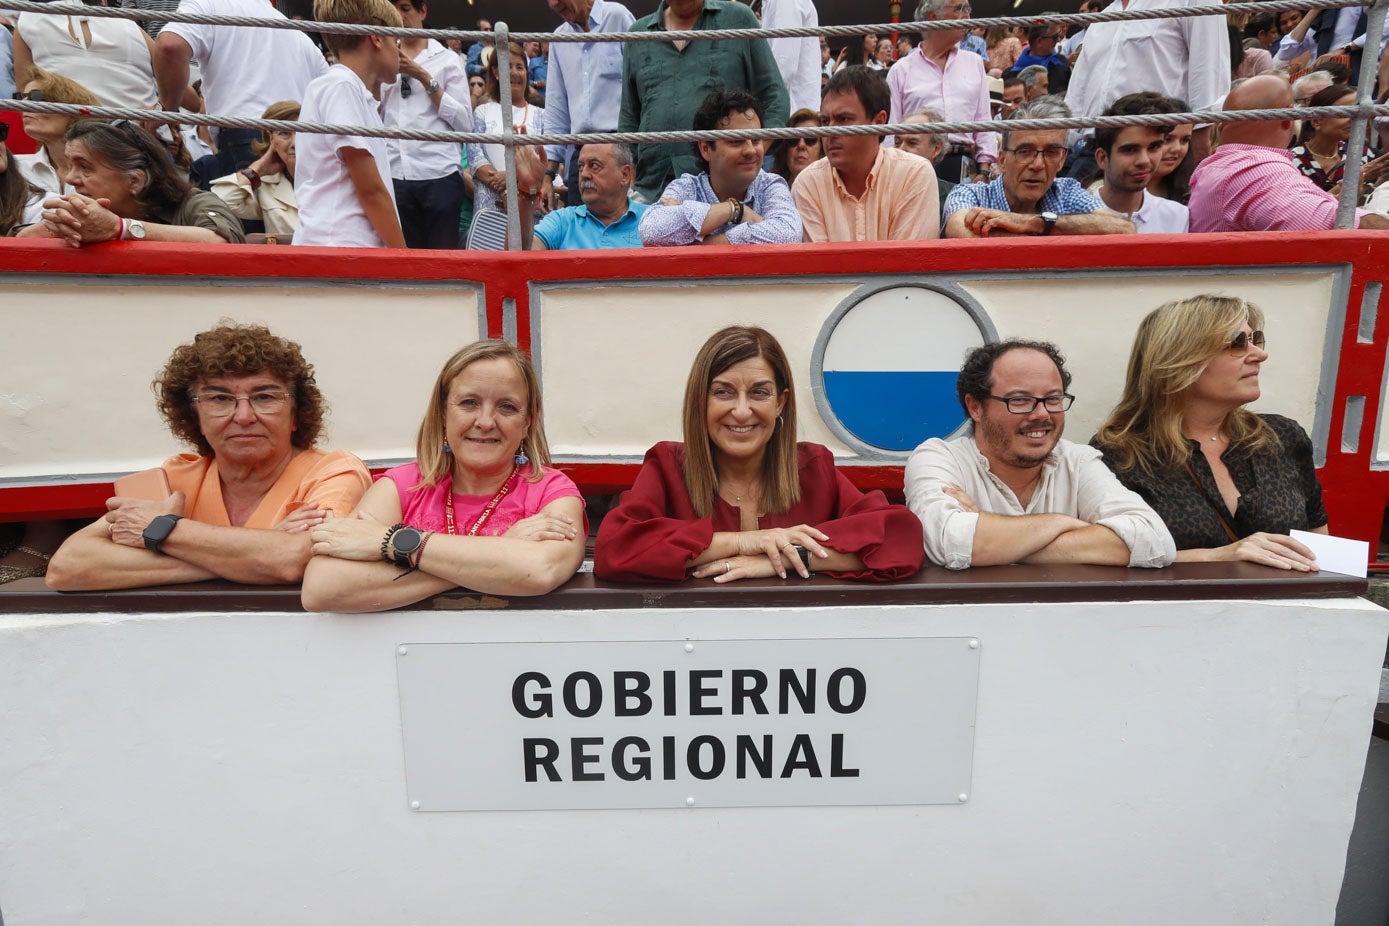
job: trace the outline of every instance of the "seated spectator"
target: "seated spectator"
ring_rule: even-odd
[[[1171,564],[1175,552],[1170,535],[1160,518],[1137,494],[1121,485],[1093,448],[1062,439],[1066,411],[1074,399],[1067,391],[1071,377],[1056,346],[1045,342],[1010,340],[986,344],[968,353],[957,381],[957,395],[970,423],[970,433],[948,440],[932,438],[914,449],[904,471],[906,502],[922,521],[927,560],[952,569],[1012,563],[1079,563],[1158,567]]]
[[[1155,126],[1131,126],[1124,128],[1097,128],[1094,135],[1097,163],[1105,178],[1097,194],[1108,209],[1131,220],[1139,234],[1185,233],[1189,226],[1188,208],[1178,202],[1149,194],[1147,188],[1165,149],[1170,128]],[[1142,92],[1122,97],[1104,112],[1104,116],[1128,116],[1164,114],[1172,111],[1168,99],[1156,93]]]
[[[26,179],[15,162],[15,157],[4,144],[9,128],[8,124],[0,122],[0,236],[8,235],[40,220],[45,193]]]
[[[630,195],[635,172],[634,157],[631,147],[625,144],[590,143],[583,146],[577,159],[578,173],[576,182],[584,204],[553,210],[538,222],[529,238],[531,250],[565,250],[642,247],[638,227],[647,205],[631,202]],[[522,209],[523,232],[531,220],[532,210]],[[524,152],[534,155],[534,148],[517,148],[518,171]]]
[[[1310,72],[1293,82],[1292,89],[1294,105],[1299,107],[1309,105],[1312,98],[1319,92],[1337,83],[1335,79],[1329,72],[1319,70]]]
[[[888,122],[897,123],[905,114],[925,108],[937,109],[949,121],[986,121],[993,118],[983,58],[971,53],[962,53],[958,46],[966,31],[961,28],[925,32],[916,52],[894,65],[888,75],[890,105]],[[949,148],[941,162],[940,175],[957,182],[972,177],[981,168],[987,170],[997,161],[997,136],[992,132],[952,133],[948,138]],[[966,0],[919,0],[915,15],[919,21],[952,20],[968,17],[971,8]],[[890,148],[892,143],[890,138],[884,143]]]
[[[499,100],[502,92],[509,92],[511,99],[513,130],[519,134],[542,134],[545,130],[543,107],[532,105],[527,96],[527,64],[523,48],[519,43],[508,43],[509,60],[509,81],[504,91],[499,82],[498,55],[491,55],[488,64],[488,91],[493,100]],[[503,211],[506,183],[504,146],[497,144],[475,144],[468,145],[468,159],[475,183],[474,212]],[[502,131],[500,102],[487,102],[477,107],[474,113],[474,128],[478,133],[498,133]]]
[[[1280,25],[1285,25],[1289,22],[1293,23],[1292,28],[1286,31],[1273,54],[1277,66],[1286,66],[1294,72],[1304,66],[1318,54],[1317,41],[1313,28],[1313,24],[1323,11],[1319,8],[1312,8],[1295,20],[1298,14],[1292,10],[1280,13]]]
[[[177,171],[166,148],[150,133],[131,122],[106,123],[89,120],[74,125],[68,132],[65,153],[72,166],[66,179],[75,192],[45,201],[42,221],[19,232],[19,236],[61,238],[73,247],[114,240],[242,243],[246,240],[242,225],[223,200],[213,194],[196,189]]]
[[[226,202],[237,217],[243,220],[261,220],[268,235],[284,237],[287,243],[298,227],[298,207],[293,185],[296,160],[296,138],[292,130],[262,130],[262,141],[252,149],[258,154],[257,160],[240,172],[212,181],[212,191]],[[261,117],[268,120],[298,121],[300,114],[300,105],[292,100],[273,104]]]
[[[329,516],[345,517],[370,485],[370,475],[360,459],[345,451],[324,452],[314,447],[323,426],[325,404],[299,346],[258,326],[223,323],[177,348],[154,383],[159,409],[176,438],[196,448],[196,453],[177,453],[160,466],[172,492],[165,498],[116,497],[107,501],[108,513],[67,540],[53,557],[46,576],[49,586],[62,591],[110,589],[186,583],[218,578],[253,584],[298,583],[310,554],[309,528]]]
[[[312,246],[402,248],[406,246],[395,203],[387,141],[380,137],[309,133],[296,142],[304,147],[305,159],[298,167],[297,194],[301,220],[293,244]],[[323,39],[338,60],[326,73],[310,82],[302,107],[302,120],[329,124],[385,128],[379,113],[381,85],[395,81],[400,71],[400,49],[396,39],[378,35],[324,34]],[[401,27],[401,15],[387,0],[315,0],[314,18],[324,22]]]
[[[935,173],[924,159],[880,145],[877,136],[840,136],[824,140],[826,156],[805,168],[797,179],[792,192],[804,225],[806,241],[930,240],[939,236],[939,202]],[[851,66],[834,74],[821,105],[821,124],[833,126],[887,123],[889,102],[888,87],[874,72]]]
[[[967,238],[1006,235],[1069,235],[1134,233],[1133,222],[1105,210],[1103,202],[1073,179],[1056,177],[1067,156],[1066,129],[1004,131],[1002,137],[1002,176],[988,183],[959,184],[946,200],[945,237]],[[1064,118],[1071,115],[1065,105],[1047,97],[1027,103],[1015,111],[1012,119]]]
[[[1195,161],[1191,146],[1191,140],[1194,128],[1193,124],[1187,123],[1170,127],[1162,153],[1150,179],[1147,189],[1149,194],[1171,200],[1186,205],[1190,194],[1189,182]],[[1172,113],[1187,111],[1185,102],[1167,98]]]
[[[1192,231],[1330,230],[1334,227],[1338,201],[1299,171],[1287,146],[1292,136],[1292,120],[1279,120],[1229,123],[1222,126],[1220,147],[1198,165],[1191,178],[1190,218]],[[1249,79],[1231,91],[1222,108],[1227,111],[1292,107],[1292,92],[1286,80],[1278,76],[1264,75]],[[1357,209],[1356,224],[1362,228],[1389,228],[1389,218]]]
[[[622,96],[618,122],[619,132],[687,131],[705,93],[717,87],[747,89],[763,106],[762,125],[773,129],[785,126],[789,114],[788,93],[771,48],[763,37],[709,42],[678,43],[671,41],[640,41],[624,45]],[[630,32],[656,32],[737,29],[757,29],[760,25],[754,13],[744,4],[727,0],[681,0],[660,3],[654,12],[635,21]],[[639,201],[653,203],[672,180],[695,170],[688,143],[646,143],[639,146],[635,195]]]
[[[938,134],[913,134],[897,136],[895,147],[909,154],[914,154],[931,162],[934,168],[939,159],[943,157],[946,151],[945,136]],[[929,109],[922,109],[907,115],[903,120],[903,124],[922,124],[944,121],[943,117],[936,111]],[[938,198],[943,207],[950,193],[958,185],[937,175]],[[943,228],[946,217],[942,208],[941,223]]]
[[[38,13],[25,13],[17,17],[14,38],[14,74],[28,74],[32,65],[98,90],[102,105],[146,110],[157,108],[158,100],[153,62],[155,51],[154,41],[133,21],[110,18]]]
[[[824,156],[822,140],[818,138],[805,137],[785,141],[778,146],[773,156],[772,173],[783,178],[790,186],[805,167]],[[820,118],[817,110],[801,109],[794,112],[788,121],[789,127],[820,127]]]
[[[73,191],[64,181],[72,168],[65,153],[66,135],[69,129],[84,117],[57,114],[24,112],[22,116],[23,131],[39,145],[35,153],[14,155],[20,170],[29,182],[50,194],[65,194]],[[72,80],[37,67],[31,67],[24,79],[23,89],[18,98],[36,102],[60,103],[83,106],[101,106],[99,98],[86,88]]]
[[[1014,67],[1023,50],[1021,39],[1012,34],[1012,30],[1003,26],[992,26],[987,29],[985,37],[989,73],[999,76]]]
[[[313,554],[304,577],[303,604],[307,610],[364,612],[401,607],[461,586],[485,594],[506,596],[546,594],[573,576],[583,560],[586,532],[583,498],[571,479],[550,466],[538,379],[527,357],[511,344],[497,340],[474,342],[451,356],[437,377],[418,432],[417,461],[388,470],[365,495],[352,517],[323,520],[310,530]]]
[[[885,580],[912,576],[922,565],[919,522],[904,507],[889,504],[881,491],[861,492],[835,468],[831,450],[813,443],[797,443],[796,400],[789,361],[775,337],[761,328],[733,326],[716,332],[699,350],[687,380],[683,409],[683,443],[661,442],[650,449],[632,487],[603,521],[597,539],[594,570],[600,578],[628,582],[678,582],[692,576],[722,583],[748,578],[786,577],[821,572],[841,578]]]
[[[1017,108],[1027,102],[1026,88],[1021,79],[1016,77],[1003,78],[1002,103],[1001,110],[997,118],[1002,119],[1010,118]]]
[[[1177,562],[1245,560],[1287,570],[1316,571],[1313,551],[1287,535],[1292,528],[1327,533],[1327,518],[1308,436],[1296,422],[1283,416],[1253,413],[1244,407],[1259,398],[1261,364],[1267,359],[1261,310],[1237,297],[1203,295],[1166,304],[1150,313],[1138,328],[1120,401],[1092,441],[1121,481],[1151,504],[1166,522],[1177,547]]]
[[[1030,27],[1028,35],[1028,48],[1013,65],[1020,73],[1039,65],[1044,76],[1037,81],[1044,87],[1039,93],[1030,93],[1029,99],[1049,93],[1063,95],[1067,88],[1071,71],[1071,66],[1066,56],[1058,50],[1058,44],[1065,36],[1065,26],[1043,23]]]
[[[1051,92],[1049,88],[1049,76],[1046,68],[1041,65],[1032,65],[1019,71],[1016,77],[1023,85],[1025,101],[1031,101],[1047,95]]]
[[[1339,197],[1344,170],[1347,145],[1353,120],[1349,117],[1331,117],[1311,118],[1303,121],[1297,144],[1292,150],[1295,166],[1319,188],[1327,191],[1333,196]],[[1309,107],[1350,106],[1356,104],[1356,89],[1344,84],[1334,84],[1315,94],[1308,103]],[[1380,158],[1372,161],[1369,152],[1362,153],[1362,167],[1360,178],[1362,185],[1372,184],[1383,175],[1389,164],[1389,158]]]
[[[763,140],[720,141],[692,143],[701,173],[682,175],[667,186],[659,202],[645,211],[639,226],[644,246],[665,246],[698,244],[788,244],[803,241],[802,223],[785,180],[761,169],[766,154]],[[716,90],[707,96],[695,114],[692,127],[695,131],[761,129],[762,105],[748,90]]]

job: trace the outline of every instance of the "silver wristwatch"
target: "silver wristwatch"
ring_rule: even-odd
[[[426,86],[426,90],[427,94],[432,95],[440,90],[441,86],[436,78],[432,78]]]
[[[133,219],[128,221],[127,232],[127,238],[135,240],[141,240],[145,239],[147,233],[144,224],[139,220]]]

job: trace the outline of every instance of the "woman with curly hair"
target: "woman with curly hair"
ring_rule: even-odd
[[[330,515],[347,516],[371,483],[363,461],[344,451],[324,452],[315,447],[323,426],[325,403],[298,344],[275,335],[263,327],[225,322],[177,348],[153,384],[159,409],[173,434],[197,452],[172,455],[150,476],[165,479],[169,492],[145,493],[167,497],[113,497],[107,501],[108,513],[67,540],[50,561],[47,583],[57,590],[92,590],[184,583],[216,578],[254,584],[298,583],[311,553],[308,530]]]

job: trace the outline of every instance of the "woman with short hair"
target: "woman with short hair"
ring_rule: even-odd
[[[1245,406],[1259,398],[1261,365],[1267,358],[1261,309],[1238,297],[1203,295],[1168,303],[1151,312],[1140,324],[1130,357],[1125,385],[1119,402],[1092,441],[1122,483],[1139,494],[1162,516],[1177,546],[1177,561],[1245,560],[1287,570],[1315,571],[1313,551],[1286,535],[1292,528],[1327,533],[1327,516],[1307,434],[1289,417],[1251,413]]]
[[[650,449],[633,486],[599,528],[594,571],[601,578],[632,582],[677,582],[690,577],[729,581],[822,572],[842,578],[884,580],[908,577],[918,572],[925,558],[921,525],[915,515],[903,506],[889,504],[881,491],[861,492],[835,467],[832,453],[820,444],[797,443],[796,404],[789,362],[777,340],[763,328],[735,326],[717,331],[699,350],[686,383],[683,418],[684,443],[661,442]]]
[[[303,604],[309,611],[378,611],[404,606],[461,586],[487,594],[509,596],[546,594],[573,576],[583,560],[586,532],[583,498],[570,478],[550,466],[538,378],[527,356],[505,340],[476,341],[454,354],[438,374],[417,435],[417,461],[390,470],[370,489],[352,517],[325,521],[311,531],[314,556],[304,577]]]
[[[782,177],[790,185],[807,166],[824,155],[822,140],[817,137],[788,139],[784,140],[774,153],[772,173]],[[788,127],[820,127],[819,112],[806,108],[802,108],[793,113],[788,120]]]
[[[252,150],[257,156],[255,161],[241,171],[212,181],[211,191],[225,201],[239,219],[264,221],[267,235],[282,236],[287,240],[278,243],[288,243],[298,226],[298,208],[293,185],[296,162],[294,131],[262,129],[262,141],[253,143]],[[270,105],[260,117],[267,120],[298,121],[301,110],[300,103],[292,101],[282,101]]]
[[[243,226],[223,200],[212,193],[196,190],[176,168],[167,149],[150,132],[128,121],[112,123],[85,121],[69,129],[64,150],[71,164],[66,180],[74,192],[45,202],[42,221],[22,231],[19,236],[61,238],[73,247],[114,240],[138,240],[214,243],[245,242]]]

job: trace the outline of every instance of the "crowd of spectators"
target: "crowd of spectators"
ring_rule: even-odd
[[[507,75],[494,43],[309,35],[299,31],[172,23],[147,33],[128,21],[62,14],[19,13],[2,33],[0,73],[27,100],[279,118],[416,130],[501,132],[505,101],[516,134],[973,121],[999,121],[997,131],[748,143],[652,143],[629,146],[518,148],[514,164],[526,247],[629,247],[638,239],[610,229],[632,220],[646,245],[787,243],[952,237],[1331,228],[1347,160],[1361,162],[1358,224],[1378,228],[1389,198],[1379,125],[1363,150],[1348,152],[1351,120],[1343,118],[1054,132],[1008,131],[1007,119],[1249,109],[1270,104],[1343,105],[1354,101],[1358,62],[1367,53],[1364,9],[1107,22],[1073,29],[1043,22],[1026,29],[933,29],[916,36],[856,36],[837,49],[827,39],[509,43]],[[2,160],[43,197],[14,193],[0,231],[90,243],[112,228],[124,239],[163,237],[157,227],[191,221],[222,239],[365,247],[504,247],[507,168],[504,146],[314,134],[297,145],[292,133],[230,128],[186,133],[152,121],[122,130],[153,166],[129,182],[150,187],[166,176],[225,201],[228,210],[131,207],[125,222],[75,230],[81,173],[70,150],[84,117],[25,114],[22,125],[38,150]],[[615,0],[548,0],[561,33],[648,32],[817,25],[814,0],[662,0],[644,17]],[[327,22],[428,27],[431,8],[422,0],[316,0],[314,18]],[[265,0],[181,0],[181,12],[281,18]],[[968,0],[921,0],[910,14],[921,21],[965,20],[974,14]],[[1085,0],[1080,10],[1181,8],[1199,0]],[[556,221],[575,229],[597,221],[602,233],[559,235],[543,220],[568,208]],[[609,200],[629,165],[628,208]]]

